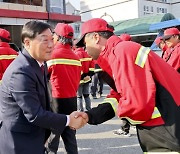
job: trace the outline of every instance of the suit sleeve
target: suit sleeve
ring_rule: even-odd
[[[40,127],[55,130],[60,132],[64,130],[66,123],[67,119],[66,115],[60,114],[56,114],[46,110],[43,106],[45,102],[45,94],[43,90],[43,86],[38,84],[41,84],[35,74],[34,74],[29,70],[25,69],[27,70],[20,70],[13,74],[11,78],[11,86],[10,90],[13,97],[13,98],[18,105],[22,111],[22,112],[28,121],[33,124]],[[42,91],[38,91],[37,86],[42,88]]]

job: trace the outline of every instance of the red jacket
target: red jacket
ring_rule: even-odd
[[[76,95],[80,80],[81,70],[81,63],[77,55],[74,54],[70,47],[70,45],[63,45],[60,43],[58,43],[55,47],[55,48],[52,54],[51,60],[47,61],[48,69],[49,74],[50,72],[50,80],[52,87],[52,97],[57,98],[66,98],[75,97]]]
[[[172,66],[173,68],[179,72],[180,72],[180,43],[179,43],[173,48],[169,49],[167,59],[166,57],[166,62]]]
[[[172,96],[177,105],[180,105],[180,99],[179,95],[180,91],[180,77],[175,70],[159,57],[159,56],[152,52],[147,48],[142,47],[141,45],[134,42],[120,42],[120,40],[117,36],[113,36],[108,39],[106,47],[104,51],[102,51],[98,59],[98,63],[102,69],[108,72],[112,71],[112,75],[116,85],[117,91],[121,97],[119,100],[117,113],[120,118],[125,118],[132,123],[141,124],[149,126],[161,125],[165,123],[166,119],[162,119],[162,117],[158,116],[152,119],[152,115],[157,112],[155,112],[156,102],[156,82],[162,85]],[[142,54],[141,50],[146,51],[146,54]],[[162,114],[159,110],[157,115]],[[144,60],[141,59],[143,55]]]
[[[10,49],[10,45],[8,43],[4,42],[0,42],[0,80],[1,80],[4,73],[7,68],[12,61],[17,57],[18,53],[14,50],[11,48]]]
[[[95,65],[93,60],[92,59],[83,48],[78,48],[74,50],[74,52],[79,58],[81,62],[82,66],[81,79],[81,83],[84,83],[82,82],[84,77],[88,76],[92,76],[94,73],[94,69]]]

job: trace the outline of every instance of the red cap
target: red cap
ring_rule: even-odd
[[[123,33],[125,34],[122,34],[118,37],[123,41],[131,41],[131,36],[129,34]]]
[[[95,18],[91,19],[87,21],[82,24],[81,32],[81,36],[79,40],[76,45],[80,47],[83,47],[84,45],[84,36],[88,33],[95,32],[108,31],[112,32],[114,31],[114,27],[109,25],[108,24],[104,19],[98,18]]]
[[[73,33],[74,33],[73,29],[70,25],[62,23],[58,23],[55,28],[54,30],[57,35],[62,36],[68,38],[73,38]]]
[[[9,41],[10,41],[10,34],[7,30],[0,28],[0,37],[1,37]]]
[[[164,39],[161,37],[157,37],[154,42],[157,43],[155,44],[159,46],[160,42]]]
[[[178,29],[176,28],[169,28],[164,31],[164,35],[163,39],[165,40],[170,38],[171,36],[175,35],[179,35],[180,33]]]

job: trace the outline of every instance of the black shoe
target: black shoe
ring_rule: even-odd
[[[97,97],[95,96],[93,96],[93,99],[97,99]]]

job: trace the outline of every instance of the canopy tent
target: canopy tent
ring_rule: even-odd
[[[114,26],[115,30],[115,34],[119,36],[120,35],[123,33],[127,33],[134,37],[137,36],[153,36],[152,38],[156,37],[156,35],[158,36],[163,35],[163,32],[162,27],[165,28],[168,24],[171,28],[173,22],[174,26],[175,24],[179,24],[180,20],[175,18],[172,14],[168,13],[166,14],[155,15],[151,16],[147,16],[139,18],[126,20],[117,21],[109,23],[110,24]],[[159,50],[154,42],[152,44],[152,42],[151,49],[155,50]],[[172,19],[172,24],[171,22]]]
[[[153,30],[157,30],[166,28],[170,27],[179,26],[180,24],[180,19],[175,19],[171,20],[160,22],[150,25],[150,26],[149,30],[152,31]]]
[[[127,33],[131,35],[143,34],[150,33],[157,33],[157,30],[151,30],[150,32],[149,27],[152,23],[155,23],[160,22],[162,18],[165,15],[157,15],[155,16],[148,16],[140,18],[126,20],[122,21],[118,21],[110,23],[110,24],[114,26],[115,30],[115,34],[118,35],[122,34],[123,33]]]

